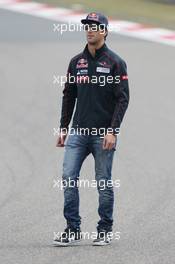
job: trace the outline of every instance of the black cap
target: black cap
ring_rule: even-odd
[[[81,22],[83,24],[88,24],[90,23],[103,24],[107,29],[108,25],[108,20],[103,14],[95,12],[92,12],[87,15],[86,19],[82,19]]]

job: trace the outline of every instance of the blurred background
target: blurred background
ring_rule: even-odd
[[[91,12],[92,10],[97,11],[97,10],[105,13],[109,16],[116,19],[120,19],[129,20],[146,24],[156,26],[164,27],[172,29],[175,29],[175,0],[116,0],[108,0],[104,1],[104,0],[99,1],[89,0],[84,0],[77,2],[70,0],[36,0],[39,2],[52,4],[56,6],[60,6],[68,8],[72,8],[76,10],[82,10],[86,12]]]

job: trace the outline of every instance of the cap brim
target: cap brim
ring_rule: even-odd
[[[83,24],[88,24],[93,23],[100,24],[98,21],[89,19],[82,19],[81,22]]]

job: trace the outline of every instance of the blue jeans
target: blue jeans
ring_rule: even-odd
[[[79,192],[78,185],[79,175],[82,164],[85,159],[90,153],[93,155],[95,162],[95,178],[98,191],[99,195],[99,202],[98,213],[100,217],[97,227],[97,231],[103,230],[112,231],[113,217],[113,209],[114,199],[113,186],[106,183],[112,180],[111,178],[111,174],[113,158],[116,145],[110,150],[105,150],[102,148],[103,138],[97,135],[83,135],[75,134],[73,135],[69,134],[67,141],[65,145],[65,149],[63,165],[63,175],[62,177],[64,185],[64,216],[67,222],[67,226],[74,228],[80,228],[81,220],[79,213]]]

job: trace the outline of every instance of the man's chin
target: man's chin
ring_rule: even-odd
[[[96,41],[94,40],[89,39],[87,40],[88,44],[93,45],[97,44],[96,43]]]

